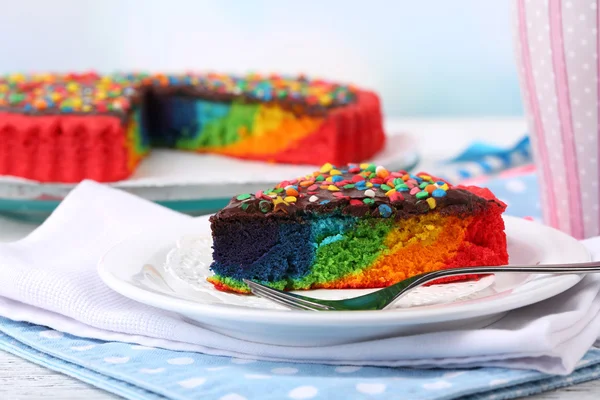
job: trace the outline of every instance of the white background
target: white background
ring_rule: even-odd
[[[101,71],[126,70],[202,71],[243,72],[250,71],[300,73],[353,83],[376,90],[382,94],[388,116],[520,115],[521,109],[511,39],[510,0],[302,0],[99,0],[0,0],[0,73],[19,71],[57,71],[94,69]]]

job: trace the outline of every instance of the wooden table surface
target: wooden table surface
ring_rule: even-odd
[[[118,397],[57,372],[52,371],[4,352],[0,351],[0,400],[15,400],[46,399],[51,398],[75,400],[79,399],[92,400],[110,400]],[[525,126],[522,120],[506,120],[498,121],[483,120],[479,121],[429,121],[425,122],[410,121],[393,125],[396,129],[411,132],[418,131],[427,132],[429,137],[440,131],[440,140],[431,141],[436,144],[435,149],[448,150],[447,146],[443,143],[445,138],[451,137],[453,142],[447,144],[454,147],[462,145],[477,137],[482,132],[486,132],[493,138],[503,137],[508,143],[513,143],[525,130]],[[529,397],[533,400],[593,400],[600,399],[600,380],[597,380]],[[0,216],[0,241],[12,241],[24,237],[37,226],[12,220]],[[446,128],[443,132],[437,127],[442,125]],[[502,133],[497,135],[493,132]]]

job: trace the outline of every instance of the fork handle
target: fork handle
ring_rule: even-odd
[[[582,274],[596,272],[600,272],[600,261],[593,262],[566,264],[527,265],[488,266],[474,267],[465,267],[442,270],[437,271],[430,274],[431,279],[438,279],[434,275],[439,274],[439,277],[447,277],[461,275],[496,273],[506,272],[515,273],[529,273],[552,274]]]
[[[600,261],[594,261],[594,262],[563,264],[528,265],[488,266],[464,267],[454,268],[436,271],[415,276],[381,291],[383,296],[387,295],[386,305],[382,309],[388,308],[395,301],[411,289],[441,278],[456,276],[499,273],[505,272],[514,273],[564,274],[583,274],[596,272],[600,272]],[[397,285],[402,285],[401,289]]]
[[[408,290],[441,278],[445,278],[455,276],[474,275],[498,273],[506,272],[511,273],[527,273],[550,274],[583,274],[596,272],[600,272],[600,261],[594,261],[594,262],[563,264],[529,265],[482,266],[453,268],[440,270],[415,276],[404,281],[406,283],[401,291],[394,295],[394,299],[400,296]]]

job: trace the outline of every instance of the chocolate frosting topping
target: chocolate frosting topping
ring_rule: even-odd
[[[32,115],[53,115],[58,114],[81,115],[113,115],[122,117],[128,115],[132,108],[140,104],[147,95],[168,96],[183,96],[218,102],[238,102],[275,104],[294,113],[322,116],[330,110],[356,102],[357,91],[355,87],[319,80],[310,80],[303,76],[296,77],[250,74],[243,76],[210,73],[206,74],[148,74],[142,73],[99,75],[95,73],[74,74],[12,74],[0,77],[0,112],[18,113]]]
[[[294,219],[306,217],[316,214],[325,214],[336,213],[361,217],[365,216],[401,219],[433,211],[451,215],[471,214],[486,207],[488,201],[504,206],[488,192],[490,198],[485,198],[477,194],[470,188],[452,186],[447,182],[424,173],[413,175],[405,171],[389,172],[384,168],[369,164],[351,164],[338,168],[327,163],[318,172],[290,181],[282,182],[272,189],[251,194],[242,194],[233,198],[214,218],[229,217],[261,216]]]

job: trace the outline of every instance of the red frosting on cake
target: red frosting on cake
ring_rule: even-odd
[[[102,182],[121,180],[129,176],[137,161],[128,153],[125,130],[120,119],[114,116],[100,115],[81,116],[77,115],[43,115],[31,116],[18,114],[0,113],[0,175],[11,175],[46,182],[50,181],[63,182],[78,182],[84,179],[91,179]]]
[[[128,130],[124,119],[115,115],[23,114],[0,111],[0,175],[10,175],[45,182],[60,182],[75,183],[87,178],[102,182],[111,182],[125,179],[131,175],[142,156],[133,150],[132,138],[128,138]],[[316,165],[331,162],[338,164],[363,161],[372,157],[384,147],[385,139],[378,96],[372,92],[358,91],[356,102],[330,110],[325,116],[325,120],[315,131],[284,150],[266,157],[264,161],[283,163]]]

